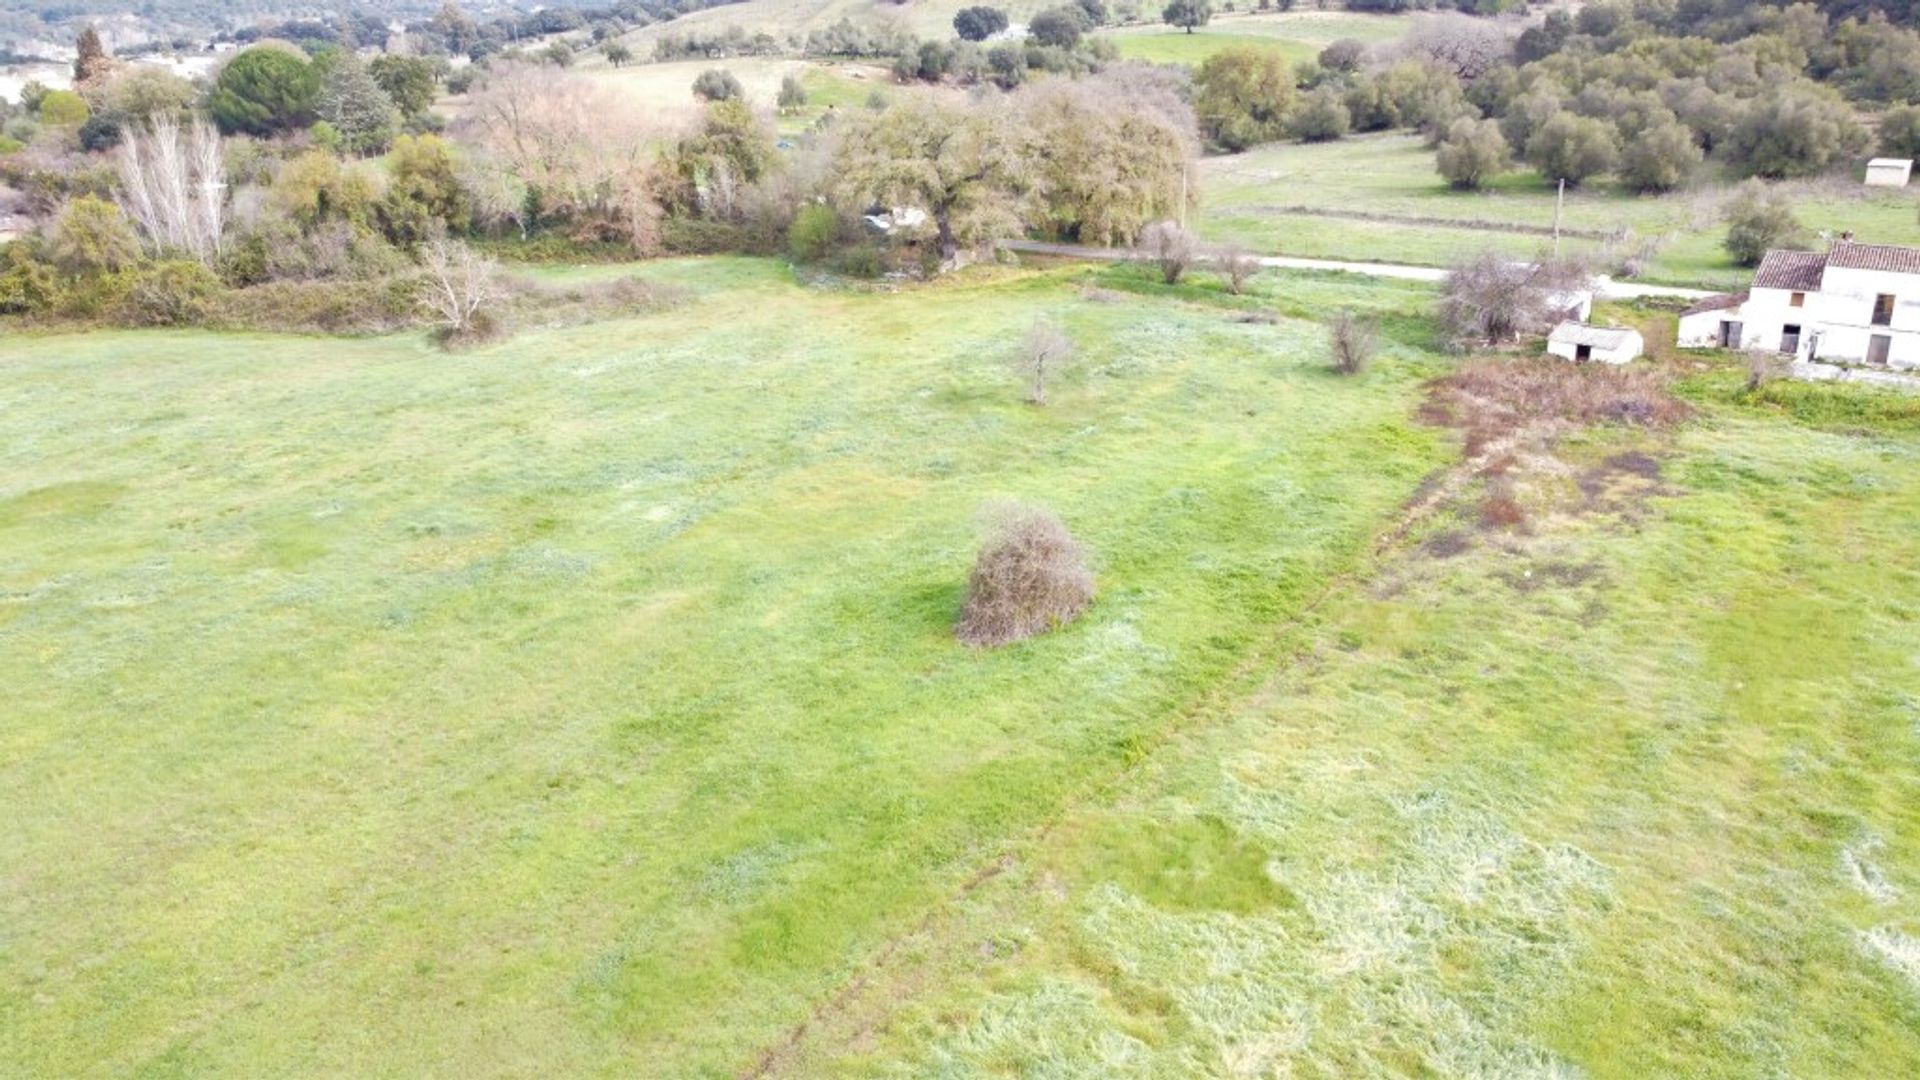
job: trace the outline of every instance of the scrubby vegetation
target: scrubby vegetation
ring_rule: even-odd
[[[1043,508],[1028,506],[1004,506],[990,511],[989,532],[970,575],[964,608],[955,633],[966,644],[985,647],[1004,646],[1054,630],[1075,620],[1094,600],[1094,583],[1083,548],[1056,516]]]

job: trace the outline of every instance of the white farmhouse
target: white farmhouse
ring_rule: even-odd
[[[1625,364],[1639,357],[1644,350],[1644,340],[1638,332],[1630,329],[1616,329],[1597,327],[1578,322],[1567,321],[1554,328],[1548,339],[1548,351],[1552,355],[1579,362],[1595,361],[1612,364]]]
[[[1714,298],[1691,308],[1682,316],[1677,344],[1687,348],[1733,348],[1778,352],[1798,360],[1920,369],[1920,249],[1858,243],[1842,238],[1826,253],[1771,251],[1764,257],[1748,294]]]

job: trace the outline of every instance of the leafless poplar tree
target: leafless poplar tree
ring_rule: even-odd
[[[219,256],[225,229],[226,206],[223,161],[220,139],[213,127],[196,117],[184,130],[171,115],[156,115],[146,130],[129,132],[119,151],[122,205],[152,249],[182,251],[207,264]]]

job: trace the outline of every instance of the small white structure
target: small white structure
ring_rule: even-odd
[[[1864,244],[1842,237],[1827,253],[1769,251],[1757,271],[1748,295],[1715,298],[1691,309],[1682,319],[1677,343],[1686,348],[1728,348],[1777,352],[1801,362],[1815,361],[1907,369],[1920,368],[1920,249]]]
[[[1903,188],[1908,186],[1913,169],[1914,162],[1908,159],[1876,158],[1868,163],[1864,182],[1866,186]]]
[[[1738,348],[1743,336],[1741,309],[1750,298],[1747,292],[1714,296],[1702,300],[1684,310],[1679,317],[1677,344],[1683,348]]]
[[[1546,302],[1550,316],[1555,320],[1582,323],[1587,322],[1591,317],[1594,300],[1594,291],[1585,288],[1550,294]]]
[[[1611,364],[1625,364],[1641,356],[1644,350],[1644,340],[1636,330],[1595,327],[1582,322],[1562,322],[1548,337],[1548,351],[1552,355],[1579,362],[1594,361]]]
[[[917,207],[896,207],[863,215],[864,222],[872,229],[879,233],[890,235],[897,231],[906,231],[917,230],[926,224],[929,219],[927,212]]]

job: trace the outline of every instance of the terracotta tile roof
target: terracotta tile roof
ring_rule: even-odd
[[[1753,287],[1801,291],[1817,291],[1821,286],[1823,273],[1828,264],[1829,256],[1817,253],[1781,250],[1768,251],[1756,272],[1753,282]]]
[[[1730,293],[1705,298],[1690,306],[1681,312],[1681,317],[1707,313],[1714,311],[1734,309],[1744,304],[1751,297],[1748,292]]]
[[[1828,257],[1828,264],[1840,268],[1920,274],[1920,249],[1887,245],[1863,244],[1845,240],[1834,243]]]

